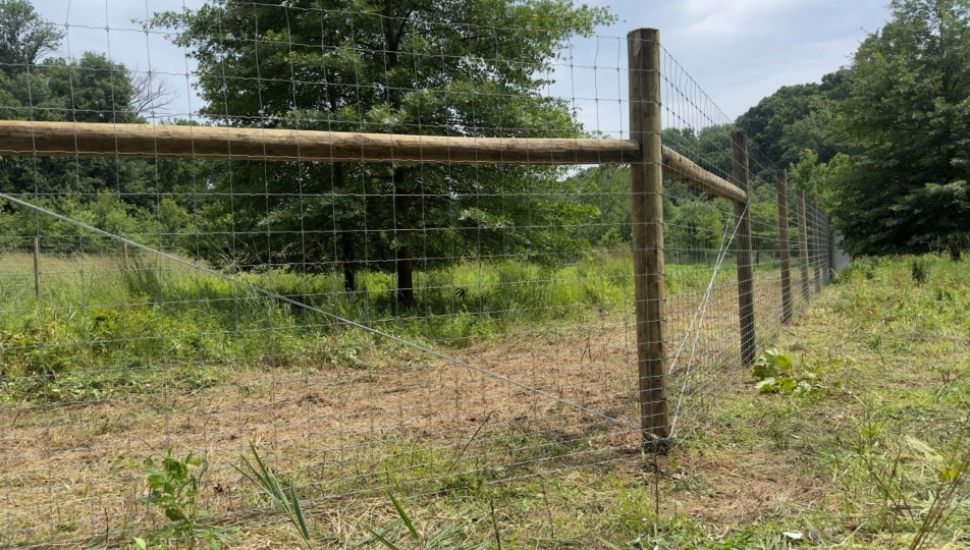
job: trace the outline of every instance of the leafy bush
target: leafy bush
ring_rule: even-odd
[[[757,380],[756,388],[761,393],[794,394],[808,394],[819,388],[815,383],[815,375],[811,373],[803,373],[801,377],[795,376],[792,371],[793,363],[792,357],[775,349],[769,349],[757,358],[752,369],[752,373]]]

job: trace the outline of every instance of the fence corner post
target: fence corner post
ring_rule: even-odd
[[[631,165],[632,237],[635,289],[638,390],[643,448],[651,452],[664,452],[668,448],[671,426],[668,407],[667,364],[664,346],[664,260],[662,147],[661,67],[659,31],[655,29],[637,29],[628,34],[630,106],[630,135],[640,146],[640,158]]]
[[[750,194],[745,202],[735,202],[735,211],[738,227],[735,239],[736,247],[739,311],[740,345],[742,365],[747,366],[754,362],[756,354],[755,314],[754,309],[752,251]],[[737,131],[732,133],[732,178],[735,184],[746,192],[748,191],[749,165],[747,137],[745,132]]]
[[[782,314],[781,323],[786,324],[791,322],[793,315],[792,306],[790,260],[789,219],[787,183],[787,171],[783,169],[778,172],[777,196],[778,202],[779,242],[781,277],[782,307]]]

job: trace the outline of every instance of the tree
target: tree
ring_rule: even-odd
[[[894,0],[892,20],[883,29],[867,37],[856,54],[849,75],[849,94],[838,106],[838,122],[853,151],[851,165],[837,187],[835,216],[850,251],[860,253],[920,252],[945,249],[956,259],[970,241],[970,209],[967,202],[967,182],[970,178],[970,0]]]
[[[188,49],[198,64],[204,115],[230,125],[475,136],[576,136],[581,131],[564,101],[542,96],[543,76],[569,36],[588,33],[611,18],[605,10],[573,5],[572,0],[342,0],[248,3],[214,0],[197,10],[156,14],[150,25],[176,29],[175,43]],[[222,204],[223,218],[229,221],[228,237],[210,247],[212,253],[229,253],[239,265],[267,264],[343,270],[346,290],[356,290],[356,273],[360,267],[397,272],[397,304],[414,303],[413,276],[416,261],[427,267],[470,255],[484,258],[519,253],[548,258],[575,250],[578,243],[552,228],[591,220],[596,208],[557,198],[563,173],[556,169],[511,166],[379,165],[344,162],[333,164],[275,166],[271,171],[259,163],[237,164],[217,182],[217,191],[233,196]]]
[[[28,67],[37,63],[42,56],[56,50],[63,38],[63,33],[52,23],[41,18],[28,0],[0,0],[0,69],[9,76],[25,71]]]
[[[22,0],[0,0],[0,118],[25,120],[124,123],[142,122],[141,109],[160,106],[160,87],[135,79],[124,65],[112,62],[105,55],[86,52],[78,59],[45,56],[59,48],[62,34],[54,25],[39,16],[29,2]],[[158,218],[177,219],[174,208],[185,210],[185,205],[176,205],[164,194],[190,186],[200,166],[188,161],[165,159],[147,161],[112,158],[81,158],[75,159],[2,156],[0,160],[0,188],[7,192],[59,197],[46,203],[63,211],[104,222],[114,220],[103,228],[126,229],[141,228],[143,235],[151,232],[144,222],[150,210]],[[122,204],[108,217],[98,215],[107,203],[106,193],[113,193]],[[5,234],[22,235],[24,227],[49,227],[37,221],[31,225],[3,224]],[[114,223],[126,215],[131,223]],[[5,205],[6,213],[14,214],[9,205]]]
[[[738,118],[736,125],[748,135],[752,150],[764,156],[765,164],[775,167],[797,162],[802,151],[808,149],[815,151],[824,163],[843,148],[834,130],[832,123],[834,103],[844,98],[847,90],[846,69],[822,76],[822,82],[782,87],[772,95],[765,98]]]
[[[75,62],[60,58],[48,58],[28,71],[20,72],[11,77],[0,73],[0,114],[3,118],[54,121],[65,120],[83,122],[136,122],[140,116],[130,108],[133,90],[127,69],[122,65],[109,61],[105,56],[88,52]],[[148,163],[109,158],[93,159],[24,158],[4,157],[0,161],[0,179],[5,189],[15,192],[72,193],[93,196],[100,191],[113,188],[129,197],[130,201],[146,204],[152,180]]]

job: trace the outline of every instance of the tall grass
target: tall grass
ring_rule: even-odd
[[[400,337],[441,347],[458,348],[492,338],[520,336],[633,313],[633,267],[628,251],[600,250],[573,264],[552,266],[511,259],[491,262],[468,260],[415,273],[416,304],[405,309],[397,303],[393,274],[370,271],[359,273],[357,292],[346,293],[340,273],[300,273],[278,269],[240,273],[234,281],[153,256],[133,254],[126,269],[117,255],[43,255],[41,262],[41,296],[34,296],[32,256],[21,252],[1,253],[0,258],[0,395],[57,399],[141,383],[131,378],[137,369],[158,371],[159,367],[183,368],[177,379],[196,388],[217,382],[219,365],[284,366],[295,364],[359,364],[357,349],[374,347],[368,336],[339,326],[333,316],[367,324]],[[703,289],[711,275],[709,265],[668,265],[668,293]],[[238,280],[312,305],[332,315],[325,315],[261,295]],[[62,389],[66,385],[75,389],[64,395],[50,395],[51,386]],[[208,371],[192,366],[214,367]]]

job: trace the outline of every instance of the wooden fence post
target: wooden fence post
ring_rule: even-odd
[[[807,231],[805,194],[803,190],[799,195],[797,207],[798,229],[800,269],[801,275],[801,288],[804,301],[807,302],[810,300],[809,263],[809,257]]]
[[[822,283],[822,266],[824,255],[822,250],[821,229],[822,226],[819,212],[817,206],[813,203],[811,209],[812,245],[811,245],[814,268],[814,276],[815,290],[816,294],[821,293]]]
[[[40,272],[39,268],[40,246],[40,240],[39,235],[34,236],[33,257],[33,264],[35,288],[35,296],[40,298],[41,291]]]
[[[670,433],[664,340],[664,303],[665,299],[664,268],[662,143],[661,138],[662,123],[659,31],[654,29],[637,29],[628,34],[631,139],[639,143],[641,156],[637,162],[631,164],[632,232],[634,269],[639,405],[644,449],[654,452],[666,451]]]
[[[792,308],[790,262],[789,219],[787,185],[787,173],[784,169],[778,172],[778,186],[777,190],[779,230],[779,244],[781,268],[782,314],[782,324],[791,323],[793,313]]]
[[[825,228],[826,244],[829,254],[828,263],[829,261],[829,267],[825,281],[827,283],[831,283],[833,275],[835,274],[835,234],[832,230],[832,217],[826,213],[825,218]]]
[[[128,271],[129,265],[129,251],[127,242],[122,241],[122,255],[123,269]]]
[[[737,263],[740,334],[742,364],[746,366],[754,363],[756,352],[755,315],[754,311],[752,253],[750,198],[743,203],[735,203],[735,212],[738,219],[738,230],[735,238]],[[732,178],[736,185],[747,192],[749,175],[747,137],[743,132],[732,132]]]

